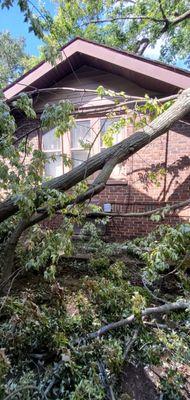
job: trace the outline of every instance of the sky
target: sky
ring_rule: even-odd
[[[34,55],[38,56],[39,52],[39,48],[42,43],[33,33],[28,31],[28,24],[24,22],[24,18],[18,6],[15,5],[8,10],[4,7],[3,11],[0,7],[0,32],[7,30],[11,32],[12,36],[16,38],[22,37],[25,38],[25,44],[26,44],[25,48],[26,52],[30,55]],[[159,40],[157,46],[153,49],[149,48],[145,51],[144,56],[152,59],[156,61],[159,57],[160,45]],[[44,0],[43,3],[46,9],[50,12],[52,16],[56,14],[56,4],[51,0]],[[182,61],[178,61],[177,66],[182,68],[186,68],[186,64]],[[33,0],[33,5],[39,6],[38,0]]]
[[[154,60],[158,60],[159,59],[160,49],[162,44],[162,40],[160,38],[157,42],[157,45],[153,48],[148,47],[145,51],[143,55],[144,56]],[[187,67],[184,61],[182,60],[177,60],[176,65],[176,66],[180,68],[187,69]]]
[[[32,32],[28,32],[28,24],[24,22],[24,17],[17,5],[15,5],[8,10],[4,7],[3,11],[0,7],[0,32],[5,31],[10,31],[13,37],[17,38],[21,37],[25,38],[26,47],[25,48],[27,53],[31,55],[38,55],[38,48],[42,43]],[[56,10],[56,6],[49,0],[43,2],[47,10],[50,11],[53,16]],[[34,4],[38,5],[38,1],[33,1]]]

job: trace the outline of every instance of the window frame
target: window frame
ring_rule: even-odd
[[[59,149],[54,150],[50,149],[44,149],[43,144],[43,136],[48,133],[52,131],[54,135],[55,131],[56,128],[54,128],[49,131],[46,131],[42,132],[41,139],[41,149],[43,152],[44,153],[48,155],[48,154],[57,156],[59,152],[61,159],[61,164],[62,174],[64,174],[64,170],[63,153],[63,136],[61,136],[59,137],[60,141],[60,149],[58,150]],[[45,168],[44,166],[43,173],[44,177],[47,178],[52,176],[50,175],[46,175],[45,172]],[[50,164],[49,162],[48,164]]]
[[[80,162],[80,164],[86,160],[81,160],[81,163],[80,160],[75,159],[72,157],[72,153],[75,151],[80,151],[84,152],[85,151],[89,153],[89,150],[86,150],[80,146],[78,147],[72,147],[72,128],[69,132],[69,136],[70,152],[70,156],[71,160],[73,163],[73,167],[71,167],[71,169],[75,167],[74,164],[75,161]],[[76,124],[82,122],[89,121],[89,129],[91,137],[91,140],[93,140],[93,123],[94,118],[77,118],[76,120]],[[91,149],[91,150],[90,154],[93,155],[94,153],[94,149]]]
[[[106,132],[102,132],[102,130],[101,131],[101,132],[99,136],[99,152],[100,152],[107,148],[101,145],[102,141],[102,139],[101,135],[105,133]],[[121,127],[121,132],[118,133],[118,135],[121,134],[121,140],[123,140],[126,135],[126,128],[127,130],[126,126],[122,128]],[[106,122],[112,120],[107,118],[106,117],[105,115],[104,117],[100,117],[99,120],[100,121],[99,124],[99,129],[102,129],[102,128],[101,127],[101,122],[102,120],[106,120],[105,123],[106,125]],[[114,122],[113,123],[118,121],[115,120],[119,120],[121,116],[115,116],[117,117],[113,117]],[[114,145],[118,143],[120,142],[116,141],[116,142],[112,144]]]
[[[64,165],[63,157],[62,157],[65,153],[70,157],[72,162],[72,152],[77,151],[85,151],[89,152],[89,150],[85,150],[81,147],[75,147],[77,146],[72,147],[72,131],[71,129],[60,137],[60,150],[44,149],[43,146],[43,136],[49,131],[42,132],[41,137],[41,148],[44,153],[49,154],[60,154],[62,161],[61,165],[62,171],[62,175],[75,167],[68,167]],[[98,133],[101,129],[102,121],[107,120],[106,116],[94,116],[89,118],[83,117],[85,118],[77,118],[76,123],[85,121],[89,121],[89,128],[91,132],[91,140],[93,141]],[[106,148],[101,145],[101,131],[95,142],[90,152],[90,156],[97,154],[102,151]],[[123,127],[121,134],[121,140],[123,140],[126,135],[127,131],[127,127]],[[120,114],[119,116],[113,117],[114,121],[120,118]],[[45,167],[43,172],[45,177],[51,176],[45,174]],[[81,159],[81,163],[84,161]],[[79,162],[80,160],[75,160]],[[55,130],[55,128],[51,130]]]

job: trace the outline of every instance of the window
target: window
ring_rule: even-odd
[[[70,132],[59,138],[55,136],[55,129],[50,130],[50,131],[43,134],[42,139],[42,149],[46,154],[49,159],[45,166],[44,175],[47,177],[56,177],[62,175],[64,172],[69,170],[69,167],[64,167],[63,158],[63,153],[67,154],[72,160],[73,167],[76,167],[86,160],[87,160],[89,153],[89,149],[84,149],[81,142],[88,144],[91,144],[101,128],[101,134],[97,139],[90,154],[97,153],[105,148],[102,140],[102,136],[111,125],[118,121],[118,118],[114,118],[110,119],[102,118],[98,120],[97,118],[93,118],[90,120],[77,120],[75,127],[72,128]],[[117,134],[114,135],[114,144],[122,140],[123,136],[124,128],[119,129]],[[53,160],[50,158],[54,156]]]
[[[85,143],[90,144],[92,140],[91,133],[90,124],[90,120],[85,120],[81,121],[76,121],[76,125],[71,131],[71,156],[73,164],[73,168],[79,165],[88,158],[89,150],[85,150],[82,146],[81,141]]]
[[[46,155],[49,159],[46,164],[44,173],[46,177],[51,176],[51,177],[55,177],[61,175],[63,172],[62,148],[62,139],[60,136],[59,138],[55,136],[55,129],[53,129],[48,132],[44,133],[42,137],[42,149],[46,154]],[[55,157],[52,161],[51,157],[53,156]]]
[[[100,139],[100,151],[102,151],[106,148],[105,147],[103,143],[102,137],[106,132],[109,127],[118,121],[118,118],[107,119],[103,118],[100,121],[101,134]],[[114,138],[113,143],[115,144],[122,140],[122,135],[123,129],[121,128],[117,134],[114,134]]]
[[[119,118],[115,118],[109,119],[102,118],[100,121],[101,134],[100,139],[100,151],[103,151],[105,148],[102,138],[102,137],[109,127],[115,123],[119,120]],[[119,143],[124,137],[125,128],[123,127],[122,127],[118,129],[117,133],[114,133],[113,142],[113,144]],[[112,172],[111,177],[111,178],[118,179],[118,177],[120,177],[122,173],[122,165],[120,164],[118,165],[116,165]]]

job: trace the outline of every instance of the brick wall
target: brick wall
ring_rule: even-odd
[[[174,204],[189,198],[190,190],[190,160],[189,156],[190,150],[190,132],[186,130],[182,133],[172,131],[157,139],[128,160],[121,167],[124,180],[119,182],[113,179],[109,181],[104,191],[94,198],[93,202],[98,205],[102,205],[105,203],[111,203],[112,212],[121,213],[129,213],[149,211],[159,207],[165,206],[166,203],[170,204]],[[106,236],[112,240],[116,239],[120,241],[130,238],[147,234],[159,224],[150,220],[150,217],[117,217],[111,218],[106,230]],[[190,206],[173,213],[160,222],[174,225],[180,222],[186,221],[190,221]],[[149,172],[153,170],[157,171],[161,168],[165,168],[167,172],[166,175],[158,177],[159,185],[152,182],[149,177]]]
[[[151,221],[150,217],[120,217],[118,216],[110,217],[110,221],[106,228],[106,239],[122,241],[134,237],[146,235],[162,223],[174,225],[181,222],[190,221],[190,209],[185,209],[181,216],[179,212],[172,213],[172,215],[168,216],[158,223]],[[142,198],[133,188],[123,184],[118,185],[108,184],[103,192],[92,201],[98,205],[102,205],[105,203],[111,203],[112,212],[120,214],[121,213],[133,213],[149,211],[166,205],[165,203],[148,200],[144,197],[144,201]],[[132,200],[128,201],[130,190]],[[169,204],[175,204],[172,200]]]
[[[171,131],[156,140],[147,146],[117,168],[118,176],[115,175],[108,183],[104,191],[97,196],[93,198],[92,202],[102,206],[106,203],[110,203],[113,212],[120,213],[142,212],[151,210],[163,206],[167,203],[172,204],[188,199],[190,191],[190,160],[189,156],[190,150],[189,131],[180,126],[180,133],[176,131]],[[150,217],[121,217],[112,217],[106,228],[106,238],[112,240],[123,240],[146,234],[156,227],[158,224],[150,220]],[[184,221],[190,221],[190,207],[176,212],[164,219],[163,223],[174,224]],[[167,172],[165,176],[158,177],[159,185],[153,183],[149,177],[150,170],[158,171],[161,168],[165,168]],[[38,148],[40,136],[36,130],[30,137],[30,141],[34,148]],[[52,220],[44,224],[55,228],[60,225],[60,217],[56,217]],[[26,163],[31,161],[27,158]],[[128,134],[132,134],[132,129]],[[22,134],[23,130],[19,132]]]
[[[190,125],[178,122],[169,133],[162,136],[151,143],[128,160],[115,168],[112,178],[108,183],[105,190],[97,197],[92,200],[97,204],[102,205],[105,203],[111,203],[112,211],[120,213],[146,211],[162,206],[168,202],[172,204],[189,198],[190,188],[190,160],[189,156],[190,152]],[[127,93],[133,95],[144,95],[147,91],[131,82],[120,77],[96,70],[97,71],[85,67],[76,73],[80,76],[80,82],[76,83],[72,74],[59,83],[63,86],[95,88],[100,84],[112,90],[126,90]],[[153,229],[157,224],[153,223],[148,217],[133,218],[123,217],[112,218],[106,229],[107,238],[120,240],[147,233]],[[53,103],[64,98],[61,91],[55,94],[40,95],[35,105],[37,110],[40,112],[46,102]],[[173,215],[166,218],[163,222],[173,224],[190,219],[190,208],[186,208]],[[161,168],[167,169],[167,174],[159,179],[159,186],[152,182],[149,176],[150,171],[157,171]],[[30,136],[30,141],[34,148],[38,148],[40,141],[40,133],[37,131]],[[97,106],[97,99],[91,96],[85,94],[83,101],[86,107],[92,104]],[[56,217],[49,224],[54,227],[59,225],[60,219]],[[132,135],[133,127],[127,127],[124,137]],[[80,101],[77,94],[70,99],[75,102]],[[36,122],[31,121],[28,126],[30,130]],[[25,127],[20,129],[20,134],[24,133],[27,128]],[[25,124],[22,118],[20,125]],[[70,92],[65,94],[70,98]],[[98,129],[95,124],[93,129]],[[25,159],[28,164],[30,159]],[[93,119],[97,119],[95,114]]]

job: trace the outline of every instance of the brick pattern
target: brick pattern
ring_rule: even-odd
[[[157,139],[141,150],[125,162],[116,167],[104,191],[92,200],[96,204],[102,205],[105,203],[111,203],[112,210],[119,213],[124,212],[139,212],[147,211],[162,206],[167,202],[171,203],[183,201],[189,198],[190,188],[190,160],[189,156],[190,152],[190,128],[188,124],[184,124],[177,122],[173,128],[173,130]],[[86,67],[77,72],[80,77],[80,82],[76,83],[72,74],[64,80],[59,82],[63,86],[94,88],[101,84],[102,85],[113,90],[126,90],[127,94],[143,96],[147,91],[118,76],[112,75],[98,71],[95,72]],[[106,237],[110,239],[123,240],[150,232],[157,224],[152,222],[149,217],[127,218],[116,217],[112,218],[106,229]],[[35,106],[39,113],[43,108],[44,104],[48,102],[52,103],[64,98],[63,93],[61,92],[55,95],[48,94],[40,96]],[[163,221],[166,223],[173,224],[190,219],[190,208],[186,208],[168,217]],[[157,171],[161,168],[166,168],[167,174],[159,178],[159,186],[151,181],[149,175],[150,171]],[[24,126],[25,121],[21,118],[19,123],[21,127],[18,135],[20,135],[38,125],[38,121],[30,121],[28,127]],[[35,149],[40,145],[40,133],[37,131],[30,135],[29,139]],[[84,97],[85,106],[93,103],[97,108],[97,98]],[[60,223],[60,218],[57,217],[45,224],[48,226],[57,227]],[[130,136],[133,132],[133,127],[131,126],[126,129],[125,136]],[[72,101],[78,102],[79,98],[75,95],[77,99],[71,98]],[[69,99],[72,93],[66,93]],[[26,163],[30,162],[30,158],[26,158]],[[99,129],[95,124],[93,129]],[[63,142],[67,141],[66,135]]]
[[[145,235],[152,231],[157,226],[162,223],[174,225],[183,221],[190,221],[190,207],[185,209],[180,217],[180,213],[175,212],[168,216],[163,220],[158,223],[151,221],[150,217],[111,217],[106,229],[106,239],[122,241],[127,239]],[[166,205],[162,202],[159,203],[154,201],[148,200],[144,197],[144,201],[140,193],[136,192],[133,188],[121,184],[116,186],[112,184],[111,186],[108,184],[103,192],[92,201],[98,205],[102,205],[105,203],[111,203],[112,212],[121,213],[132,213],[149,211]],[[132,195],[131,197],[132,201],[128,203],[128,197],[127,192],[131,191]],[[176,202],[170,202],[170,204],[174,204]]]
[[[172,204],[188,199],[190,191],[190,160],[189,156],[190,150],[190,132],[186,131],[184,133],[181,128],[180,133],[172,131],[159,138],[147,146],[132,157],[122,165],[123,175],[123,181],[118,182],[112,179],[108,183],[104,191],[94,198],[93,202],[99,205],[110,202],[113,212],[121,213],[142,212],[152,210],[163,206],[167,203]],[[106,236],[112,240],[116,239],[121,241],[130,238],[147,234],[159,224],[150,220],[150,217],[113,217],[107,227]],[[183,221],[190,221],[190,207],[186,207],[168,216],[159,223],[164,223],[174,225]],[[151,182],[148,174],[152,169],[156,171],[161,168],[166,168],[167,174],[159,178],[159,186]]]
[[[112,211],[118,213],[142,212],[147,211],[164,206],[167,202],[171,204],[180,202],[189,198],[190,188],[190,160],[189,156],[190,148],[189,134],[186,130],[184,134],[180,126],[180,133],[172,131],[157,139],[145,148],[140,151],[128,160],[120,165],[118,170],[119,175],[111,179],[106,186],[105,190],[91,200],[92,202],[101,206],[105,203],[111,203]],[[159,224],[152,222],[149,217],[118,217],[111,218],[109,223],[106,228],[106,238],[109,240],[116,240],[120,241],[147,234]],[[182,221],[190,221],[190,207],[173,214],[165,218],[163,222],[173,225]],[[161,168],[166,168],[168,173],[164,176],[159,178],[159,186],[151,182],[148,174],[152,170],[158,171]],[[55,228],[59,226],[61,222],[60,216],[56,216],[55,218],[42,224],[44,226]],[[29,140],[34,148],[38,148],[40,138],[37,131],[31,135]],[[127,134],[132,134],[132,129],[129,130]],[[22,134],[25,129],[21,129],[19,133]],[[26,163],[31,162],[28,156]],[[30,131],[33,126],[30,125]]]

